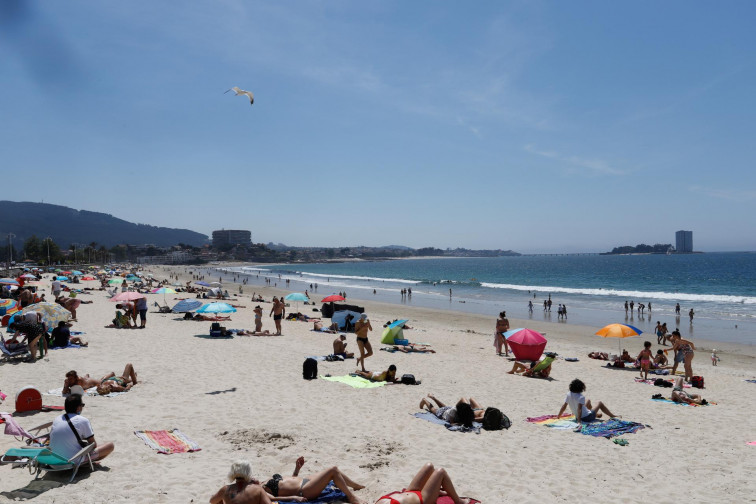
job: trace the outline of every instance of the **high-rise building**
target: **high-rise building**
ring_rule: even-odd
[[[676,232],[676,253],[689,253],[693,252],[693,235],[692,231],[687,231],[681,230]]]
[[[217,230],[212,232],[212,238],[213,246],[216,247],[227,245],[247,245],[251,244],[251,232],[247,230],[227,230]]]

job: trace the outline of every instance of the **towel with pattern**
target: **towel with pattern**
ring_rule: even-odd
[[[707,404],[701,404],[701,405],[693,403],[676,402],[666,398],[655,398],[657,399],[652,398],[651,400],[658,402],[673,404],[679,405],[682,406],[697,406],[695,407],[702,406],[715,405],[716,403],[711,402],[707,402]]]
[[[134,431],[135,435],[144,441],[149,447],[158,451],[158,453],[168,454],[201,451],[200,446],[177,429],[165,430],[150,431],[146,430],[140,431]]]
[[[575,429],[578,425],[574,420],[574,415],[569,415],[563,416],[559,418],[555,415],[544,415],[546,416],[534,417],[530,417],[526,419],[527,422],[545,426],[559,430],[568,430]]]
[[[325,380],[343,383],[354,388],[373,388],[385,386],[387,382],[374,382],[359,376],[346,375],[342,376],[321,376],[319,377]]]
[[[640,423],[614,418],[602,422],[598,422],[584,423],[580,432],[585,435],[597,437],[611,438],[628,434],[634,433],[641,429],[644,429],[646,426]]]
[[[50,390],[42,395],[54,396],[59,397],[68,397],[69,394],[63,394],[63,388],[62,387]],[[100,396],[97,391],[97,387],[93,387],[84,391],[87,396]],[[127,393],[125,392],[111,392],[100,397],[113,397]]]
[[[455,425],[440,419],[434,414],[427,411],[412,414],[417,418],[436,424],[443,425],[450,431],[463,432],[474,432],[479,435],[482,424],[477,422],[473,422],[473,427],[469,428],[462,425]]]

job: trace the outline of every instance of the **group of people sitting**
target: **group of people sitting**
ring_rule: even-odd
[[[367,504],[364,500],[357,497],[354,492],[366,488],[351,479],[336,466],[325,469],[309,477],[299,477],[299,471],[305,463],[304,457],[298,457],[292,476],[285,477],[276,473],[265,484],[252,476],[251,464],[245,460],[234,462],[228,475],[231,483],[220,488],[210,499],[210,504],[270,504],[275,501],[304,502],[318,498],[331,481],[343,492],[350,504]],[[471,501],[458,495],[448,474],[445,469],[436,469],[432,464],[426,463],[403,491],[388,494],[379,498],[376,504],[435,504],[440,495],[448,495],[455,504],[467,504]]]
[[[5,342],[6,348],[11,352],[28,346],[30,353],[29,362],[36,362],[36,357],[38,350],[41,358],[52,348],[64,348],[72,344],[83,346],[89,346],[80,336],[72,336],[69,329],[71,325],[61,320],[48,336],[46,327],[42,322],[42,315],[36,312],[28,312],[24,314],[19,313],[15,315],[8,327],[13,332],[13,337]]]

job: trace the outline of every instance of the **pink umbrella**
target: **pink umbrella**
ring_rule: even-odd
[[[547,341],[544,336],[536,331],[528,329],[511,330],[511,334],[505,333],[505,336],[509,345],[517,360],[538,360],[546,347]]]
[[[137,292],[123,292],[110,298],[110,302],[117,302],[130,301],[141,298],[146,297],[142,294]]]

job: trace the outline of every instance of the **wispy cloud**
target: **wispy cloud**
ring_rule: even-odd
[[[552,151],[541,150],[532,145],[527,145],[523,148],[528,152],[539,156],[558,161],[569,174],[580,174],[588,176],[599,176],[604,175],[617,176],[626,175],[628,171],[614,167],[604,160],[593,158],[589,158],[572,155],[565,155]]]
[[[689,191],[698,194],[714,198],[737,202],[746,202],[756,200],[756,190],[731,189],[723,188],[716,188],[700,186],[690,186]]]

